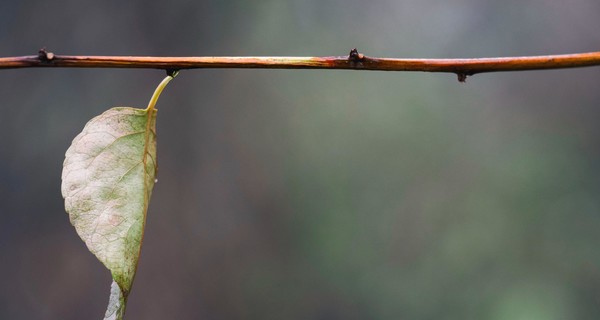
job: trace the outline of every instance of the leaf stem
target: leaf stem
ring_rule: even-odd
[[[146,109],[146,111],[150,111],[154,110],[159,97],[163,90],[172,79],[176,76],[178,72],[176,70],[175,72],[171,72],[167,77],[165,77],[157,87],[154,92],[152,96]]]

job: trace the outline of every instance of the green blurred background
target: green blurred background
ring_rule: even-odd
[[[475,75],[462,85],[449,74],[295,70],[186,70],[167,87],[158,104],[159,176],[149,211],[144,247],[127,314],[129,319],[596,319],[600,318],[600,130],[600,68]],[[0,56],[30,55],[44,46],[56,54],[198,56],[207,55],[282,55],[299,56],[346,55],[354,46],[369,56],[436,58],[555,54],[600,50],[600,4],[597,0],[479,1],[474,0],[302,1],[24,1],[0,1]],[[110,286],[110,273],[88,252],[69,223],[60,193],[60,177],[65,150],[87,121],[112,106],[145,106],[163,71],[124,69],[23,69],[0,71],[0,231],[0,319],[100,319],[104,314]]]

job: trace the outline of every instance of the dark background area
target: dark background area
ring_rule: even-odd
[[[184,70],[166,89],[158,103],[158,180],[149,209],[144,246],[127,313],[127,319],[593,319],[600,317],[600,126],[600,68],[478,74],[460,85],[452,74],[295,70]],[[152,1],[11,1],[0,1],[0,56],[31,55],[44,46],[56,54],[193,56],[216,55],[271,55],[304,56],[345,55],[354,46],[369,56],[435,58],[557,54],[600,50],[600,4],[597,0],[491,1]],[[112,106],[145,107],[151,94],[164,75],[163,71],[124,69],[38,69],[0,70],[0,231],[0,319],[101,319],[108,300],[110,274],[78,238],[64,211],[60,179],[65,150],[87,121]]]

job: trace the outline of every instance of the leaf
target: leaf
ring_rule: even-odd
[[[75,138],[66,153],[62,176],[62,194],[65,199],[65,208],[75,229],[88,248],[110,271],[114,280],[111,291],[111,295],[105,319],[121,319],[125,309],[125,304],[134,279],[142,243],[146,214],[156,175],[156,135],[155,131],[156,111],[153,107],[146,110],[126,107],[117,107],[108,110],[88,122],[81,133]]]

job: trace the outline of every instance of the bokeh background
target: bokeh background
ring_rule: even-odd
[[[461,85],[452,74],[295,70],[185,70],[167,88],[158,103],[159,176],[149,211],[144,247],[127,313],[129,319],[599,319],[600,315],[600,89],[600,68],[475,75]],[[182,1],[5,1],[0,2],[0,56],[30,55],[43,46],[58,54],[195,56],[210,55],[345,55],[353,47],[370,56],[424,58],[507,56],[584,52],[600,50],[600,4],[597,0],[479,1],[472,0],[346,1]],[[144,106],[165,72],[155,70],[113,69],[25,69],[0,71],[0,319],[100,319],[105,313],[111,275],[86,249],[67,220],[60,191],[62,160],[71,141],[88,120],[112,106]]]

